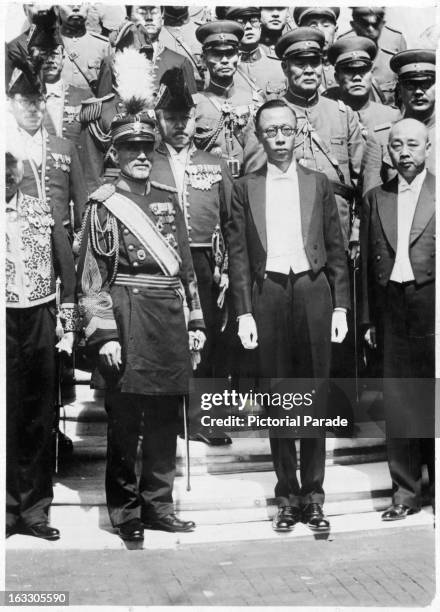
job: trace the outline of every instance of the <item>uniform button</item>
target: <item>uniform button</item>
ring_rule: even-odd
[[[47,182],[49,180],[49,176],[46,176],[44,177]]]
[[[119,107],[122,107],[123,105],[122,101],[121,103],[120,101],[118,104]]]
[[[431,258],[435,257],[435,252],[432,252],[431,254]]]
[[[188,240],[191,244],[192,241],[192,238],[190,237],[189,236]]]
[[[49,202],[50,202],[51,198],[52,197],[47,196],[49,197],[46,197],[46,201]]]
[[[134,245],[130,244],[131,245],[127,245],[129,246],[127,247],[129,251],[133,251],[134,249]]]
[[[125,234],[123,235],[128,235],[130,233],[128,229],[126,227],[123,232]]]
[[[143,249],[139,249],[137,252],[137,256],[140,261],[141,261],[145,260],[146,256],[146,254],[144,250]]]
[[[312,247],[316,250],[317,250],[318,246],[316,244]]]
[[[176,226],[174,225],[172,225],[171,228],[173,231],[176,231]],[[190,227],[187,228],[190,229]]]
[[[46,190],[48,192],[50,189],[47,185],[45,188],[45,192]]]
[[[62,131],[66,131],[67,129],[64,125],[62,128]]]
[[[383,275],[384,274],[380,273],[378,275],[378,279],[382,279]]]
[[[432,275],[432,270],[427,270],[426,273],[429,277],[430,276]]]
[[[376,258],[377,261],[380,261],[381,259],[381,255],[377,255]]]
[[[189,230],[187,231],[191,231],[192,229],[192,227],[188,225],[187,229]]]
[[[186,218],[189,219],[191,218],[191,215],[188,213],[187,212]]]
[[[133,290],[133,294],[137,294],[139,293],[139,289],[135,288]]]
[[[134,266],[132,267],[138,267],[139,265],[140,264],[136,261],[134,261],[132,265]]]

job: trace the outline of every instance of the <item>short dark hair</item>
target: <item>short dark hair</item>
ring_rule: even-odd
[[[288,108],[292,113],[295,118],[296,123],[297,121],[297,117],[294,109],[283,100],[281,99],[275,99],[265,102],[263,105],[259,107],[255,116],[255,126],[258,130],[261,114],[266,110],[277,108]]]

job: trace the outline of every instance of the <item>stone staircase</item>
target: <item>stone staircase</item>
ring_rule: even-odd
[[[183,439],[178,439],[178,462],[174,496],[177,510],[191,515],[198,524],[218,524],[224,522],[243,522],[267,520],[275,512],[273,487],[275,483],[268,440],[264,431],[250,432],[232,432],[233,445],[213,448],[200,442],[190,442],[191,472],[191,491],[186,491],[185,462],[185,445]],[[379,511],[389,503],[391,485],[386,461],[382,421],[376,419],[358,423],[354,438],[342,438],[329,435],[327,442],[326,478],[326,514],[331,515]],[[71,460],[62,464],[55,478],[55,493],[54,506],[105,506],[104,480],[106,443],[106,415],[101,394],[82,384],[76,386],[76,400],[65,406],[60,427],[74,442],[74,455]],[[365,406],[375,406],[376,416],[380,399],[377,391],[366,388],[363,392],[362,400]]]

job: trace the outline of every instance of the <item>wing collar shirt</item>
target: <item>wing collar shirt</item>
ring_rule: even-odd
[[[423,183],[426,177],[426,168],[420,174],[415,177],[410,185],[401,175],[398,175],[397,216],[397,246],[395,262],[391,275],[390,280],[399,283],[409,282],[414,280],[414,276],[409,256],[410,232]]]
[[[43,132],[42,128],[39,128],[34,135],[29,134],[29,133],[22,129],[19,130],[22,136],[22,141],[25,147],[26,152],[28,159],[32,159],[38,168],[40,167],[43,161]]]
[[[57,136],[62,138],[62,133],[64,109],[64,97],[65,93],[63,80],[59,78],[58,82],[52,84],[46,83],[47,94],[46,105],[46,114],[50,119],[54,127]]]
[[[181,201],[185,183],[185,172],[190,152],[190,147],[186,146],[179,151],[176,151],[173,146],[165,143],[169,153],[171,166],[173,173],[176,186],[179,196],[179,200]]]
[[[302,230],[299,188],[295,161],[293,161],[287,171],[283,172],[276,166],[268,163],[267,167],[266,188],[266,216],[267,256],[266,271],[282,273],[287,275],[291,270],[296,274],[310,270],[310,265],[305,251]]]

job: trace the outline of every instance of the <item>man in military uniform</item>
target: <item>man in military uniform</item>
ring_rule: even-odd
[[[436,57],[434,50],[426,49],[405,50],[395,55],[392,59],[390,65],[398,77],[397,96],[400,101],[401,111],[404,118],[413,118],[419,120],[427,126],[431,144],[431,152],[426,161],[426,167],[432,174],[436,174],[435,135],[435,91]],[[394,177],[396,173],[388,153],[381,148],[376,141],[372,140],[367,143],[364,165],[364,192]]]
[[[34,60],[41,63],[42,79],[46,86],[46,108],[44,122],[44,126],[50,135],[65,138],[78,146],[81,128],[78,117],[82,101],[89,97],[89,91],[66,83],[61,76],[65,58],[65,51],[58,30],[51,31],[43,30],[36,34],[31,43],[29,51]]]
[[[283,98],[295,112],[298,121],[295,148],[296,159],[302,164],[326,174],[330,180],[337,202],[346,249],[350,240],[351,222],[351,208],[361,166],[363,151],[363,141],[358,120],[353,111],[344,104],[322,97],[319,93],[322,70],[322,51],[325,41],[324,35],[317,28],[301,27],[283,36],[276,45],[276,52],[282,60],[283,69],[288,80],[288,91]]]
[[[323,49],[322,78],[320,90],[322,92],[335,85],[335,81],[334,68],[328,57],[328,50],[334,41],[338,27],[337,22],[340,12],[340,7],[295,7],[294,12],[294,17],[296,24],[300,27],[304,26],[317,28],[324,34],[325,40]]]
[[[156,148],[151,177],[158,182],[173,186],[177,189],[180,205],[185,217],[191,251],[206,328],[207,341],[201,354],[201,361],[194,375],[201,378],[227,377],[229,373],[227,363],[229,357],[224,337],[221,332],[222,322],[222,308],[228,283],[227,270],[227,257],[221,229],[227,221],[232,180],[225,161],[207,152],[199,150],[194,146],[195,120],[195,104],[183,80],[181,71],[172,68],[161,80],[166,91],[155,107],[162,140]],[[206,428],[201,428],[199,406],[193,406],[191,412],[191,433],[193,438],[217,445],[231,442],[229,436],[211,432]]]
[[[247,154],[246,149],[248,138],[253,132],[253,114],[265,99],[261,91],[249,84],[245,86],[236,79],[237,68],[239,59],[239,43],[243,36],[243,28],[232,20],[222,20],[202,25],[197,29],[196,34],[203,47],[203,58],[207,66],[210,78],[210,83],[206,90],[197,95],[196,120],[196,132],[195,141],[198,148],[211,152],[225,159],[233,176],[239,176],[243,169],[243,164]]]
[[[292,26],[289,21],[289,9],[286,7],[261,7],[261,26],[262,24],[260,43],[269,58],[278,59],[275,50],[275,46],[281,36],[287,32],[292,30]]]
[[[46,202],[50,205],[51,210],[57,209],[71,241],[73,241],[74,234],[80,230],[83,211],[87,198],[83,175],[75,145],[71,141],[48,134],[43,124],[46,105],[45,84],[39,83],[30,87],[23,73],[18,72],[18,77],[10,83],[8,92],[10,109],[18,125],[18,133],[27,156],[24,162],[24,175],[22,185],[23,192]]]
[[[404,118],[411,118],[419,120],[427,126],[432,149],[425,165],[430,173],[436,174],[436,161],[435,144],[436,140],[435,123],[435,91],[436,69],[436,57],[435,50],[427,49],[406,50],[395,55],[390,62],[390,66],[397,75],[398,79],[398,96]]]
[[[399,119],[401,115],[399,109],[376,102],[371,99],[372,87],[372,66],[377,53],[377,47],[371,39],[359,36],[339,39],[329,50],[329,57],[336,70],[336,79],[338,86],[328,90],[324,95],[332,99],[341,100],[347,105],[351,107],[358,117],[361,128],[362,135],[368,147],[372,146],[371,139],[382,149],[382,155],[388,159],[387,147],[389,134],[393,123]],[[364,184],[364,188],[368,187]]]
[[[45,200],[26,195],[20,188],[24,174],[20,138],[13,138],[9,133],[6,148],[6,209],[5,213],[6,229],[5,257],[6,269],[6,383],[7,399],[6,424],[6,538],[17,532],[48,540],[58,540],[61,532],[49,524],[49,509],[53,499],[51,446],[55,395],[55,345],[58,331],[65,334],[57,348],[71,353],[76,328],[75,273],[72,253],[58,210],[50,208]],[[56,276],[61,279],[59,308],[56,313]],[[26,96],[30,95],[32,84],[27,86]]]
[[[202,64],[201,59],[201,46],[196,37],[195,32],[197,28],[204,23],[203,14],[191,17],[189,6],[165,6],[163,16],[164,20],[164,24],[159,36],[159,38],[166,47],[188,58],[192,64],[197,85],[199,91],[203,90],[205,86],[205,68]]]
[[[74,5],[59,5],[57,9],[61,25],[61,34],[66,56],[66,60],[63,66],[62,75],[64,82],[72,86],[88,90],[90,95],[95,94],[97,80],[102,60],[112,52],[108,39],[98,33],[86,31],[86,22],[89,4],[76,4]]]
[[[268,98],[277,97],[286,91],[286,80],[279,59],[269,56],[260,45],[261,27],[261,9],[257,7],[228,7],[226,11],[226,19],[234,20],[244,28],[244,34],[240,44],[240,61],[237,76],[241,75],[245,81],[261,90]]]
[[[107,506],[112,524],[124,540],[142,542],[145,523],[151,528],[169,531],[191,531],[196,525],[191,521],[182,521],[175,516],[172,495],[176,464],[176,440],[179,424],[179,402],[187,392],[190,372],[190,349],[203,348],[204,334],[200,331],[204,326],[184,218],[174,188],[151,181],[149,177],[154,153],[155,123],[144,107],[145,101],[134,96],[124,99],[125,111],[113,120],[111,132],[121,173],[116,185],[103,185],[91,198],[82,242],[78,275],[80,308],[87,345],[95,356],[106,387],[105,403],[108,416],[108,445],[106,479]],[[138,485],[135,470],[139,434],[142,435],[142,471]],[[184,313],[184,299],[189,309],[188,333]],[[152,105],[153,93],[147,102]]]
[[[392,28],[385,24],[385,7],[353,7],[352,12],[351,30],[341,35],[341,37],[363,36],[369,38],[375,42],[378,47],[378,51],[373,68],[373,87],[378,97],[378,101],[388,105],[393,105],[395,102],[395,90],[397,79],[390,67],[390,61],[393,55],[406,49],[407,45],[402,33]]]
[[[163,26],[163,7],[155,6],[133,6],[129,14],[130,19],[123,23],[114,41],[114,46],[117,52],[129,47],[134,48],[143,53],[153,63],[158,86],[160,79],[167,70],[174,67],[181,67],[185,73],[185,78],[192,93],[197,91],[193,65],[188,57],[165,46],[160,37]],[[114,57],[107,57],[101,67],[96,88],[96,96],[100,98],[113,92],[115,83],[114,66]]]

